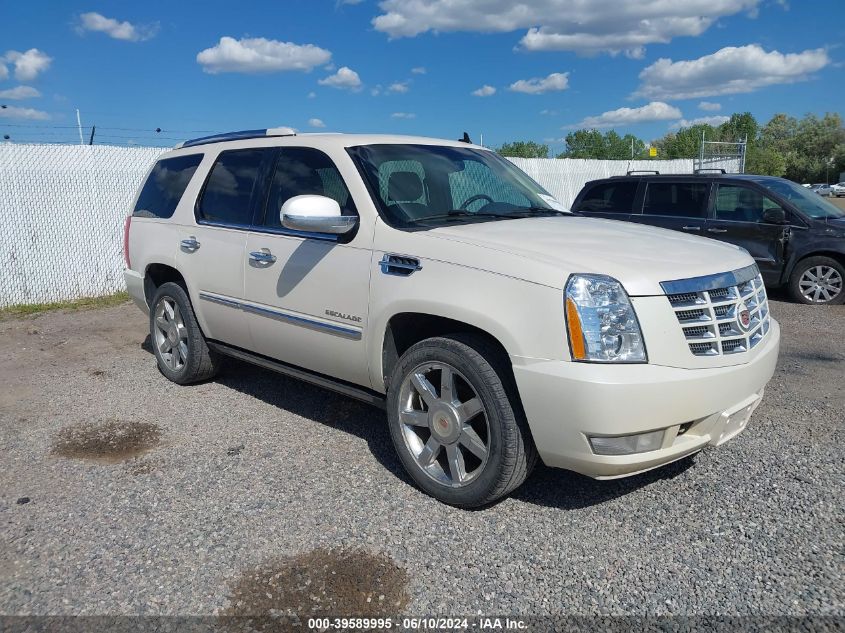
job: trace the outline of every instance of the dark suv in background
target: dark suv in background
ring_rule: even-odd
[[[845,212],[806,188],[783,178],[750,175],[701,173],[690,175],[666,175],[629,172],[627,176],[614,177],[588,182],[575,199],[572,210],[586,215],[646,224],[726,241],[746,249],[756,261],[767,287],[787,286],[790,294],[797,301],[809,304],[845,304]]]

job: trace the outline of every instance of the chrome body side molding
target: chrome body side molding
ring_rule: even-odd
[[[199,295],[200,299],[223,305],[255,314],[305,327],[359,341],[362,337],[362,329],[350,327],[318,320],[290,313],[269,307],[252,304],[221,295],[201,291]]]

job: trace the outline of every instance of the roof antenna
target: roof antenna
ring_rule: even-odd
[[[472,142],[467,132],[465,131],[462,138],[458,140],[460,141],[458,142],[463,142],[469,144],[473,143]]]

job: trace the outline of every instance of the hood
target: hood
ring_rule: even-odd
[[[609,275],[622,283],[630,296],[664,295],[659,282],[695,277],[739,269],[755,262],[746,251],[739,247],[714,240],[622,221],[567,216],[563,217],[531,218],[474,223],[442,227],[418,233],[432,241],[462,243],[468,248],[434,249],[439,252],[428,255],[445,261],[483,269],[561,288],[571,273],[591,273]],[[487,250],[486,257],[476,249]]]

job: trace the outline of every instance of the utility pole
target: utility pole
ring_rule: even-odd
[[[76,112],[76,114],[78,126],[79,137],[80,141],[80,145],[84,145],[83,132],[82,134],[81,118],[79,109],[77,107]]]
[[[94,125],[92,125],[92,128],[89,141],[89,145],[93,145],[93,142],[95,133],[95,129],[96,129]]]

